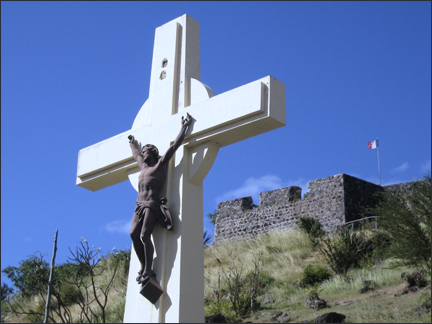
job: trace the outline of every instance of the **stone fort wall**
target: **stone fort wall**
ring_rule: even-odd
[[[368,213],[368,209],[377,205],[378,201],[375,194],[386,188],[405,192],[410,189],[410,183],[405,183],[384,187],[344,174],[340,174],[308,182],[307,198],[301,199],[302,191],[300,187],[294,186],[260,193],[260,207],[255,207],[251,197],[246,197],[219,203],[216,218],[214,240],[216,244],[222,241],[252,238],[260,234],[278,229],[290,229],[295,227],[296,217],[302,217],[306,216],[313,217],[319,221],[324,230],[329,231],[347,222],[372,215]]]

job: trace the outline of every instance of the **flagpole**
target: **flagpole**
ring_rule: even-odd
[[[380,182],[379,184],[381,187],[381,178],[380,165],[379,150],[379,142],[377,137],[376,141],[377,145],[377,151],[378,161],[379,177]]]

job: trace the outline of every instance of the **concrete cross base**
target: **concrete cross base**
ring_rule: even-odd
[[[155,277],[151,276],[148,282],[141,287],[140,291],[141,295],[142,295],[146,298],[153,304],[155,304],[159,298],[164,292],[162,288],[158,282]]]

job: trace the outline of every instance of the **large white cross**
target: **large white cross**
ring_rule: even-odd
[[[216,96],[210,88],[200,82],[200,51],[199,22],[188,16],[184,15],[156,28],[151,75],[149,97],[138,113],[130,130],[81,150],[78,156],[77,185],[95,191],[129,179],[136,190],[138,177],[140,171],[131,153],[127,136],[131,134],[139,141],[156,145],[159,149],[160,154],[164,154],[179,132],[181,116],[188,113],[195,119],[182,145],[171,160],[164,190],[161,196],[166,196],[173,218],[174,232],[168,232],[157,225],[153,233],[155,248],[154,270],[165,292],[154,306],[138,292],[140,287],[135,281],[140,265],[133,248],[129,274],[124,322],[204,322],[203,229],[203,190],[202,183],[216,158],[219,148],[280,127],[285,125],[285,85],[269,76]],[[132,216],[134,205],[129,212],[125,211],[125,216]]]

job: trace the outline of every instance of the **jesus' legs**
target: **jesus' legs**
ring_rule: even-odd
[[[153,244],[151,240],[151,234],[154,228],[156,221],[156,216],[152,210],[146,207],[145,212],[144,219],[140,236],[144,249],[145,262],[145,266],[143,276],[145,278],[155,274],[152,269],[154,249]]]
[[[141,265],[141,267],[137,281],[139,280],[141,276],[144,271],[145,265],[145,258],[144,247],[142,242],[140,238],[141,229],[142,229],[143,220],[142,218],[140,222],[139,220],[139,216],[136,212],[133,216],[131,230],[130,235],[133,242],[133,246]]]

